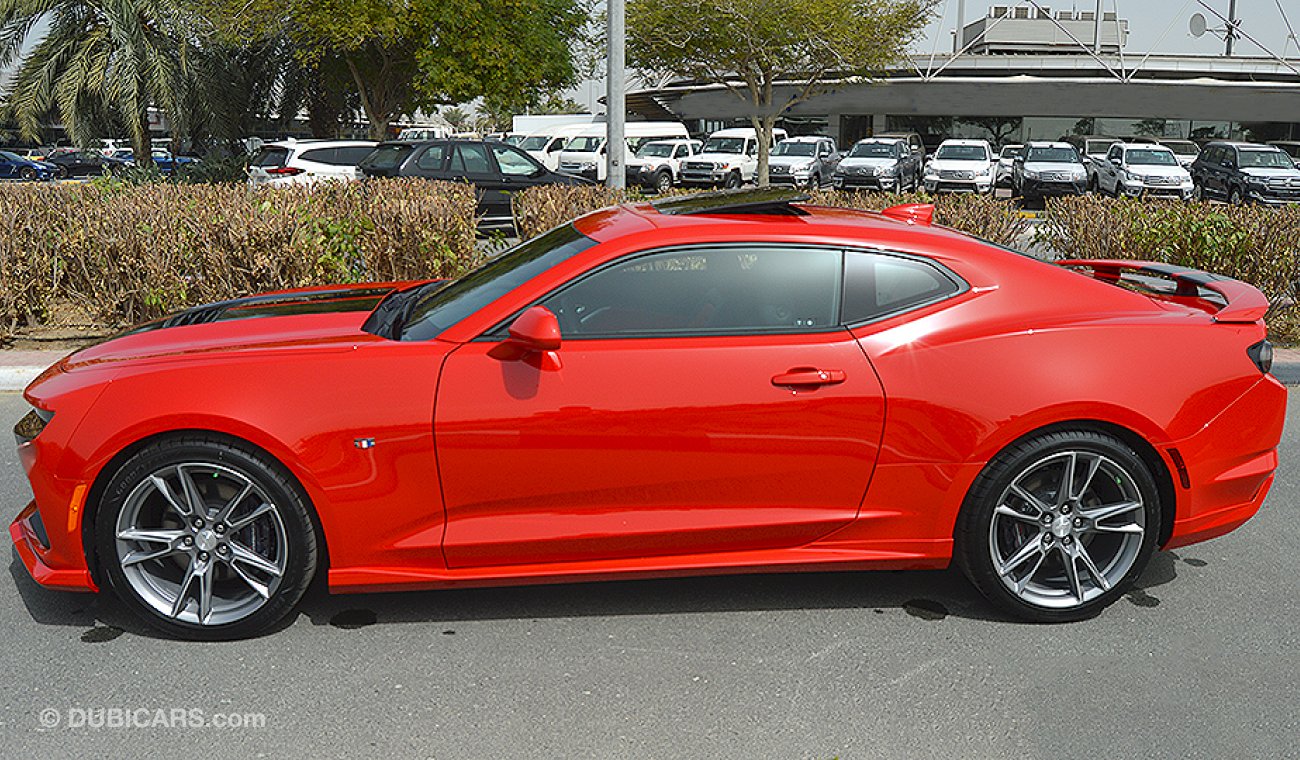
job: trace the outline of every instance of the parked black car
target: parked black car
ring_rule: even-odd
[[[510,193],[539,185],[588,185],[593,183],[585,179],[551,171],[520,149],[502,142],[465,140],[437,140],[428,142],[394,141],[382,143],[358,165],[366,176],[377,177],[411,176],[438,180],[465,181],[474,185],[478,198],[478,211],[488,223],[507,222],[512,220]]]
[[[106,172],[116,174],[130,167],[131,162],[107,156],[92,150],[78,150],[58,153],[46,159],[46,163],[54,164],[56,175],[61,178],[101,175]]]
[[[1195,197],[1221,199],[1233,204],[1256,202],[1272,205],[1300,202],[1300,172],[1287,154],[1275,146],[1238,142],[1219,141],[1207,144],[1191,167]]]

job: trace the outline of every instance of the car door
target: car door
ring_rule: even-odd
[[[0,156],[0,178],[12,179],[18,177],[18,164],[3,156]]]
[[[504,201],[503,215],[511,216],[511,200],[513,195],[529,187],[549,182],[548,172],[545,167],[524,152],[511,146],[500,144],[491,144],[490,149],[500,175],[500,186]]]
[[[448,173],[452,178],[466,181],[474,185],[478,202],[479,213],[489,218],[501,218],[509,215],[510,211],[509,203],[501,178],[485,144],[472,142],[448,143],[451,155]]]
[[[1120,188],[1119,175],[1123,159],[1123,149],[1117,144],[1112,146],[1108,149],[1105,159],[1099,163],[1099,184],[1105,191],[1113,194],[1118,193]]]
[[[769,245],[700,245],[632,255],[575,280],[539,301],[558,316],[563,343],[558,352],[521,358],[501,351],[505,325],[449,355],[438,383],[434,433],[446,513],[443,556],[452,568],[769,550],[804,545],[855,520],[874,466],[883,424],[883,393],[875,373],[849,332],[839,325],[841,250]]]

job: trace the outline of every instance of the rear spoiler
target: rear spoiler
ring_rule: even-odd
[[[1230,278],[1180,266],[1155,262],[1126,260],[1065,259],[1054,262],[1064,268],[1091,270],[1094,279],[1117,283],[1125,272],[1171,279],[1175,285],[1174,296],[1196,298],[1201,296],[1201,289],[1209,290],[1222,298],[1226,304],[1212,316],[1217,323],[1253,323],[1263,318],[1270,306],[1268,299],[1254,286]]]

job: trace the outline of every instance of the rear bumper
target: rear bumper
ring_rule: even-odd
[[[50,550],[42,541],[43,529],[35,500],[22,510],[9,527],[10,535],[19,556],[29,574],[40,585],[55,589],[77,591],[99,591],[84,563],[79,567],[58,567],[54,565]]]
[[[1170,470],[1175,473],[1178,506],[1172,532],[1165,548],[1175,548],[1221,536],[1241,526],[1259,511],[1273,482],[1278,464],[1277,446],[1281,438],[1287,397],[1286,388],[1270,375],[1266,376],[1195,435],[1173,445],[1185,463],[1189,489],[1179,485],[1176,466]]]

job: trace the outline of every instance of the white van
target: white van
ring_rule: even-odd
[[[685,186],[721,186],[734,188],[755,180],[758,163],[758,139],[756,130],[752,127],[723,129],[713,133],[705,142],[700,154],[682,162],[681,183]],[[773,131],[773,145],[787,138],[787,131],[776,127]]]
[[[592,127],[590,122],[551,125],[545,126],[515,144],[553,172],[558,169],[561,153],[566,143],[575,136]]]
[[[559,171],[597,181],[604,181],[607,175],[606,145],[607,139],[607,124],[593,124],[570,139],[560,156]],[[687,139],[689,134],[684,124],[677,122],[646,122],[626,122],[624,129],[625,144],[621,164],[625,169],[632,158],[642,145],[652,141],[674,139]]]

